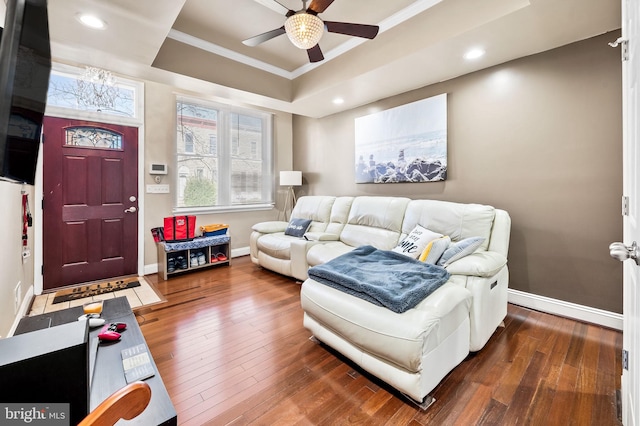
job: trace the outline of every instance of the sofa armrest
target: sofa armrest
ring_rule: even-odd
[[[319,232],[307,232],[304,236],[307,240],[312,241],[338,241],[339,239],[339,235],[331,233]]]
[[[308,276],[307,272],[310,266],[307,260],[307,254],[310,248],[317,244],[321,243],[318,241],[307,240],[303,238],[291,241],[290,246],[291,274],[293,277],[301,281],[307,280]]]
[[[284,232],[288,226],[288,222],[280,221],[270,221],[258,223],[252,226],[252,230],[265,234],[280,232]]]
[[[453,283],[447,282],[427,297],[415,307],[415,309],[422,310],[427,310],[431,312],[436,312],[436,317],[441,317],[454,310],[456,306],[462,303],[467,311],[470,309],[472,301],[472,295],[468,290]]]
[[[473,253],[456,261],[446,266],[446,270],[453,275],[462,275],[484,277],[491,277],[498,273],[507,263],[507,258],[500,253],[489,251]]]

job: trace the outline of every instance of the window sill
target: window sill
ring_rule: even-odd
[[[239,205],[235,206],[222,206],[200,207],[178,207],[171,210],[175,214],[199,214],[218,213],[241,212],[258,211],[271,210],[275,207],[273,203],[269,203],[267,204]]]

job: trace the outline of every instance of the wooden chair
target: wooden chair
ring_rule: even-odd
[[[130,420],[142,413],[148,405],[151,398],[151,390],[148,383],[141,381],[131,383],[115,392],[101,403],[80,422],[78,426],[112,426],[121,419]]]

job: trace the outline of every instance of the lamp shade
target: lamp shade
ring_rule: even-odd
[[[280,186],[302,186],[302,171],[280,171]]]

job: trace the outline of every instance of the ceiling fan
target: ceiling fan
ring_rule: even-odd
[[[254,0],[257,2],[277,12],[285,15],[287,19],[282,27],[264,33],[244,40],[243,44],[254,47],[273,38],[286,33],[290,40],[296,47],[307,50],[310,62],[317,62],[322,61],[324,57],[318,43],[323,34],[325,29],[330,32],[371,39],[375,38],[379,30],[379,26],[373,25],[326,21],[319,18],[318,14],[324,12],[335,0],[312,0],[308,8],[306,6],[307,0],[302,0],[303,8],[298,11],[292,11],[275,0]]]

